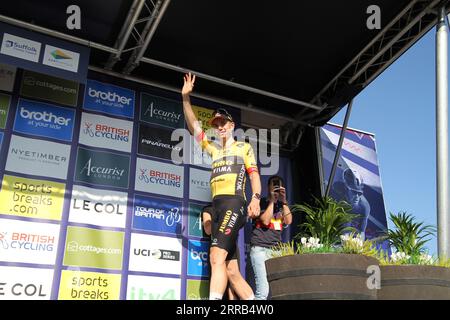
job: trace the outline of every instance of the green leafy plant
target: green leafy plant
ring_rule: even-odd
[[[291,211],[294,213],[305,213],[306,217],[305,216],[306,221],[300,225],[300,233],[294,237],[297,241],[305,235],[308,235],[319,239],[321,244],[325,247],[329,248],[340,243],[340,235],[357,231],[354,227],[349,226],[349,223],[354,219],[358,217],[358,215],[351,213],[351,207],[346,201],[337,201],[330,197],[324,197],[322,198],[315,198],[315,205],[303,204],[296,204],[291,207]]]
[[[360,234],[351,233],[346,235],[341,235],[341,252],[349,254],[360,254],[364,255],[378,258],[379,252],[376,247],[375,241],[367,240],[363,240]]]
[[[390,219],[395,227],[393,230],[388,230],[385,235],[385,236],[389,243],[396,251],[388,258],[385,256],[379,260],[384,264],[392,264],[396,265],[407,264],[430,265],[435,265],[438,260],[427,254],[425,247],[426,243],[430,240],[429,237],[435,235],[436,229],[430,225],[426,225],[422,222],[417,222],[413,216],[406,212],[403,211],[396,214],[390,213]]]

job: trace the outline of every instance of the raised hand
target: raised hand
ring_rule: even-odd
[[[184,79],[184,84],[182,90],[182,95],[189,95],[193,90],[194,85],[196,76],[191,74],[190,72],[187,74],[185,74]]]

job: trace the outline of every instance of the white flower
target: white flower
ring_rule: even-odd
[[[308,240],[309,243],[314,244],[315,244],[315,238],[314,237],[310,237]]]
[[[307,242],[307,238],[306,237],[302,237],[301,240],[301,242],[304,246]]]

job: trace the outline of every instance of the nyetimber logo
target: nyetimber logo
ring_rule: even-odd
[[[26,107],[21,107],[20,111],[20,115],[21,117],[29,120],[42,121],[48,123],[52,123],[58,125],[64,126],[68,126],[70,121],[73,120],[70,118],[63,118],[65,117],[55,115],[51,112],[44,111],[42,112],[34,111],[30,111],[25,108]]]
[[[126,129],[119,128],[98,123],[94,125],[93,123],[85,121],[84,124],[84,128],[83,133],[90,136],[90,137],[94,137],[103,138],[111,140],[127,142],[129,141],[130,134],[130,130]]]
[[[128,98],[125,96],[121,96],[115,92],[107,91],[107,92],[99,90],[96,90],[90,87],[88,89],[88,93],[90,97],[94,98],[113,103],[117,103],[129,106],[130,105],[133,98]]]

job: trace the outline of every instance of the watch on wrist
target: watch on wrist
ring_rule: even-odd
[[[256,198],[258,200],[262,199],[261,198],[260,194],[258,193],[254,193],[252,196],[252,198]]]

